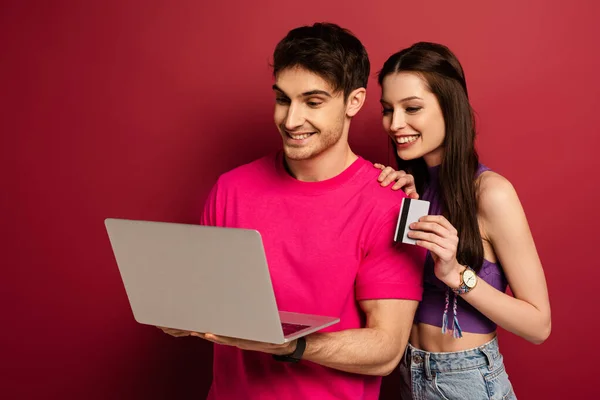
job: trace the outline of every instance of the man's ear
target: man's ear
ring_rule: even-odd
[[[346,116],[350,118],[354,117],[358,113],[362,107],[366,99],[366,88],[358,88],[351,92],[347,98],[346,107]]]

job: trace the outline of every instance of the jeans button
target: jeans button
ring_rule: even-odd
[[[422,361],[422,357],[420,355],[416,355],[413,357],[413,361],[418,364],[420,364]]]

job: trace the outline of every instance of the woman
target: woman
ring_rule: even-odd
[[[405,357],[400,366],[404,390],[403,399],[516,399],[504,367],[496,337],[497,325],[536,344],[546,341],[551,329],[550,307],[544,274],[526,218],[516,192],[508,180],[479,163],[475,147],[475,133],[473,112],[469,102],[463,69],[454,54],[445,46],[432,43],[418,43],[391,56],[385,63],[378,77],[382,89],[383,125],[396,148],[399,173],[377,164],[383,170],[379,179],[384,186],[397,180],[396,189],[406,180],[405,172],[413,176],[422,200],[430,201],[430,215],[411,225],[410,237],[417,240],[416,244],[428,250],[424,276],[424,296],[416,315]],[[509,284],[514,297],[504,293]]]

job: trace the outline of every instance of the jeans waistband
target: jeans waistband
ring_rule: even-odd
[[[499,351],[497,337],[485,344],[473,349],[455,352],[446,352],[440,353],[421,350],[409,344],[406,349],[404,361],[406,365],[412,369],[424,369],[428,378],[433,373],[465,370],[487,366],[490,370],[493,369],[495,364],[501,362],[501,355]]]

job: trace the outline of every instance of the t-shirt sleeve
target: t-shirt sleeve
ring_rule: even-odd
[[[360,265],[356,281],[356,300],[389,299],[400,299],[421,300],[423,288],[423,272],[426,250],[415,245],[397,243],[393,241],[399,209],[399,207],[392,207],[365,241],[365,247],[363,251],[364,257]]]
[[[220,199],[221,195],[219,185],[220,187],[219,181],[216,182],[212,188],[206,200],[205,201],[203,210],[201,215],[200,222],[201,225],[210,226],[222,226],[222,218],[223,210],[222,205]]]

